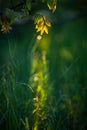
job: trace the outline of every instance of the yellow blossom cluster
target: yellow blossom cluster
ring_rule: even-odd
[[[53,1],[49,1],[48,0],[47,5],[50,11],[51,9],[53,13],[56,9],[57,1],[55,0],[51,0]]]
[[[8,22],[9,21],[3,21],[1,28],[1,32],[4,33],[8,33],[11,29],[12,31],[12,28]]]
[[[40,17],[37,16],[35,20],[35,25],[36,23],[35,30],[36,28],[37,32],[40,32],[40,35],[43,35],[45,31],[46,34],[48,34],[48,27],[51,27],[51,25],[50,21],[47,20],[45,16],[38,16]]]

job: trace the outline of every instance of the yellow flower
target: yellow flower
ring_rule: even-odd
[[[43,35],[44,31],[44,26],[41,30],[40,35]]]
[[[43,35],[45,31],[46,34],[48,34],[48,27],[51,27],[51,23],[47,20],[45,16],[43,16],[39,18],[38,16],[38,20],[36,17],[35,22],[36,25],[35,28],[37,31],[38,32],[40,32],[40,35]]]
[[[37,31],[38,32],[42,30],[43,28],[43,26],[38,26]]]
[[[49,27],[51,27],[51,23],[48,21],[46,21],[46,25]]]
[[[44,20],[40,20],[38,24],[38,26],[43,26],[44,24]]]
[[[46,25],[45,24],[44,29],[45,33],[48,34],[48,29]]]
[[[47,3],[47,5],[50,11],[51,10],[54,12],[56,9],[56,0],[53,0],[55,1],[51,3]]]
[[[1,32],[4,33],[8,33],[11,29],[12,31],[12,28],[7,21],[6,21],[2,23]]]

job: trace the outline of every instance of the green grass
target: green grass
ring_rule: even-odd
[[[26,26],[20,26],[22,25],[16,27],[15,31],[8,35],[2,35],[1,33],[0,40],[1,45],[0,48],[0,57],[1,55],[0,68],[0,130],[60,130],[86,130],[87,118],[86,120],[87,109],[86,111],[87,105],[87,57],[87,21],[84,17],[84,19],[79,19],[63,24],[55,24],[50,31],[48,35],[44,35],[41,41],[36,40],[36,35],[34,31],[33,23],[26,24]]]

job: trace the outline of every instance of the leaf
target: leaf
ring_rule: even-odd
[[[23,9],[22,10],[22,15],[19,16],[23,16],[20,18],[29,17],[29,11],[25,8]]]
[[[43,27],[40,33],[40,35],[43,35],[44,31],[44,27]]]
[[[47,26],[44,26],[44,30],[46,34],[48,34],[48,30]]]
[[[41,31],[43,28],[43,26],[39,26],[41,27],[38,27],[37,32]]]
[[[44,20],[40,20],[38,24],[38,26],[43,26],[44,24]]]
[[[10,19],[10,20],[11,25],[13,23],[15,18],[17,15],[17,13],[11,9],[8,9],[8,7],[5,11],[5,13],[4,13],[6,17]]]
[[[28,0],[26,2],[26,6],[28,10],[31,10],[31,2]]]
[[[47,1],[47,5],[50,11],[51,9],[53,13],[56,9],[57,1],[58,0],[49,0]]]
[[[32,113],[34,113],[32,114],[36,113],[37,109],[34,109]]]
[[[47,19],[46,24],[48,27],[51,27],[51,24]]]
[[[38,29],[38,25],[36,23],[35,29]]]

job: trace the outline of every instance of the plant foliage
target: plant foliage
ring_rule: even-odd
[[[1,32],[3,33],[7,33],[11,31],[12,29],[12,24],[16,23],[15,22],[15,20],[17,17],[20,21],[20,17],[22,18],[21,19],[25,17],[23,16],[29,17],[31,15],[35,16],[34,17],[34,22],[36,25],[35,27],[38,33],[39,31],[41,35],[43,35],[45,31],[46,34],[48,34],[48,27],[51,27],[51,25],[50,21],[47,20],[46,16],[38,14],[36,14],[36,12],[33,14],[32,13],[35,7],[38,4],[42,3],[43,9],[45,4],[46,6],[47,4],[47,9],[52,11],[53,13],[56,10],[57,0],[27,0],[21,1],[17,0],[20,2],[16,2],[16,0],[14,1],[12,0],[7,2],[9,2],[9,5],[12,5],[9,7],[6,1],[5,6],[7,7],[3,8],[0,8],[1,13],[0,14],[0,18]],[[0,1],[1,6],[3,2],[4,1]],[[20,16],[20,14],[21,14],[23,15]]]

